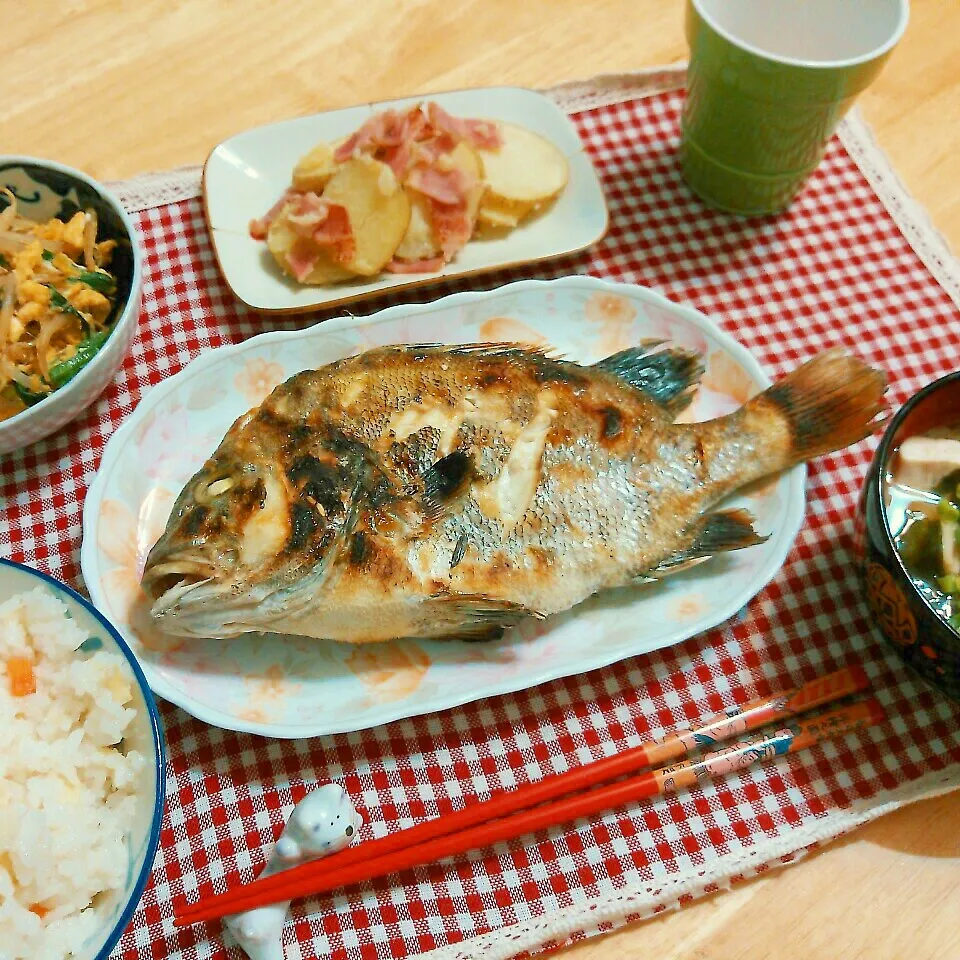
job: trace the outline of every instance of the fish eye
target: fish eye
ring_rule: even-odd
[[[353,826],[348,825],[345,831],[346,836],[350,837],[353,836],[354,830]]]

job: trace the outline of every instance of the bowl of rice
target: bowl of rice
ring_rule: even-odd
[[[159,841],[164,795],[164,753],[162,732],[154,699],[130,649],[106,620],[88,601],[50,576],[0,558],[0,811],[0,959],[71,958],[78,960],[105,960],[120,939],[138,904],[150,872]]]

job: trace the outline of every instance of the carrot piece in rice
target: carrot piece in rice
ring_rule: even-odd
[[[36,680],[32,663],[27,657],[9,657],[6,663],[11,695],[15,697],[25,696],[36,692]]]

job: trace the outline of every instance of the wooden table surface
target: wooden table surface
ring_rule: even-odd
[[[682,0],[404,0],[301,0],[274,5],[252,0],[37,0],[28,4],[0,0],[0,151],[51,157],[106,180],[201,161],[218,141],[247,127],[307,113],[402,95],[502,83],[539,87],[605,72],[626,71],[685,59]],[[960,958],[960,801],[950,795],[904,808],[791,867],[664,916],[569,948],[562,955],[570,960],[606,957],[656,957],[660,960],[820,960]],[[957,0],[914,0],[911,26],[881,77],[861,99],[863,112],[906,184],[955,248],[960,249],[960,6]]]

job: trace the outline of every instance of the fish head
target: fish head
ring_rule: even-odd
[[[148,556],[140,584],[152,602],[151,616],[163,632],[190,637],[229,637],[252,631],[270,631],[275,620],[306,611],[355,518],[361,480],[366,475],[363,452],[355,445],[312,429],[307,444],[297,442],[296,430],[255,415],[235,425],[215,453],[185,486],[171,512],[164,532]]]

